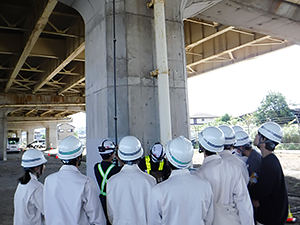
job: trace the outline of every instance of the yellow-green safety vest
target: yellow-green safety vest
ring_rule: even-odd
[[[150,174],[151,169],[150,156],[148,155],[149,156],[145,156],[145,161],[147,169],[147,173]],[[164,162],[164,160],[162,160],[159,165],[158,171],[159,169],[159,171],[163,170]]]
[[[103,179],[102,180],[101,186],[100,189],[100,194],[104,196],[106,196],[106,192],[104,190],[105,186],[107,182],[107,177],[110,172],[115,165],[113,164],[111,164],[108,168],[104,174],[104,172],[101,166],[101,164],[99,164],[98,167],[98,169]]]

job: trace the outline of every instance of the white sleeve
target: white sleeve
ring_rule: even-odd
[[[33,193],[31,197],[31,199],[33,203],[38,210],[42,215],[44,215],[44,211],[43,196],[43,188],[44,190],[43,186],[39,186]]]
[[[239,211],[239,215],[241,223],[241,225],[254,225],[254,222],[253,209],[251,201],[246,184],[245,183],[241,175],[240,178],[236,179],[236,182],[234,187],[233,198],[235,203],[236,203],[238,211]]]
[[[161,195],[160,190],[158,186],[154,186],[151,190],[150,195],[150,199],[148,205],[148,213],[147,217],[148,221],[148,225],[157,225],[162,224],[162,213],[161,206],[159,200],[159,199],[163,199],[159,196]]]
[[[211,195],[209,196],[208,197],[208,201],[206,201],[206,208],[204,210],[208,211],[207,212],[205,217],[204,218],[205,225],[211,225],[213,224],[214,216],[214,202],[212,190],[210,184],[208,189],[207,187],[208,195]]]
[[[106,225],[106,220],[104,212],[98,195],[98,190],[96,185],[93,180],[89,178],[86,183],[83,194],[84,202],[83,208],[89,220],[89,223],[95,225]]]

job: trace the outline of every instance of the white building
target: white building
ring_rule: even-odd
[[[190,125],[202,125],[206,123],[213,122],[217,117],[218,119],[218,116],[210,114],[204,113],[197,113],[190,116]]]
[[[69,124],[70,123],[65,123],[58,125],[58,142],[59,142],[66,137],[73,135],[74,135],[75,129],[75,127],[74,126]]]

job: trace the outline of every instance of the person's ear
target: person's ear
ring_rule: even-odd
[[[34,167],[34,172],[39,172],[39,166],[35,166],[37,167]]]

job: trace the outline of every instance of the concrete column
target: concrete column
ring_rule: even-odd
[[[22,130],[17,130],[16,132],[18,139],[19,137],[21,141],[22,135]]]
[[[49,123],[48,127],[46,127],[46,149],[50,149],[50,147],[55,148],[59,147],[58,146],[57,135],[57,123]]]
[[[27,133],[27,145],[30,143],[34,141],[34,128],[28,128]]]
[[[150,72],[157,69],[156,61],[154,25],[154,9],[148,9],[145,1],[135,0],[117,0],[116,5],[116,49],[117,85],[118,143],[125,135],[133,135],[140,139],[147,155],[151,146],[160,139],[157,78],[151,76]],[[60,0],[60,1],[77,9],[83,17],[86,25],[85,30],[86,90],[87,148],[87,174],[93,178],[93,166],[100,158],[97,152],[97,147],[104,138],[115,140],[114,112],[113,45],[113,29],[112,1],[98,0],[100,1],[76,0],[72,1]],[[165,7],[168,57],[168,62],[170,73],[169,80],[170,86],[171,120],[173,138],[182,135],[189,138],[189,122],[187,98],[187,78],[185,66],[185,57],[183,27],[180,11],[181,1],[166,0],[166,9]]]
[[[22,148],[22,142],[23,144],[22,139],[22,130],[17,130],[16,133],[16,137],[19,138],[20,144]]]
[[[7,159],[7,154],[6,150],[7,146],[7,115],[8,111],[5,109],[0,109],[0,160],[6,161]]]

